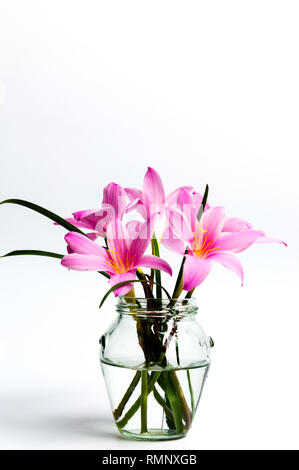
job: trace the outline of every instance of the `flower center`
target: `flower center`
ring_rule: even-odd
[[[110,257],[110,259],[105,261],[105,264],[111,268],[115,272],[119,274],[122,273],[129,271],[132,265],[132,261],[135,256],[135,255],[129,257],[129,253],[127,251],[125,260],[122,260],[122,259],[116,249],[114,248],[115,249],[110,249],[108,250]]]
[[[212,244],[213,246],[214,240],[207,241],[208,239],[208,232],[205,230],[201,229],[202,233],[194,235],[194,247],[193,252],[195,256],[202,258],[206,258],[213,251],[221,249],[219,248],[221,247],[211,248]],[[204,237],[204,233],[206,233],[205,235]]]

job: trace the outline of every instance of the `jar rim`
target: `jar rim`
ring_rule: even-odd
[[[122,314],[134,316],[136,315],[145,317],[154,316],[170,316],[172,317],[178,315],[195,315],[198,310],[195,297],[178,299],[175,302],[167,298],[155,299],[140,297],[135,297],[119,296],[117,302],[116,308],[119,314]]]

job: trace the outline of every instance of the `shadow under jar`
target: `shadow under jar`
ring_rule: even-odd
[[[119,296],[116,308],[118,316],[100,340],[101,348],[100,360],[115,422],[121,434],[128,438],[140,440],[163,440],[181,438],[187,433],[191,426],[201,395],[210,364],[209,352],[213,342],[205,333],[195,318],[198,309],[193,299],[183,299],[172,303],[167,299],[126,298]]]

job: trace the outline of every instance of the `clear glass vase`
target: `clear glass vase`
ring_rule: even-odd
[[[118,316],[100,340],[101,348],[100,359],[115,422],[121,434],[128,438],[140,440],[161,440],[181,438],[187,433],[191,426],[200,398],[210,364],[209,351],[214,342],[208,337],[194,317],[198,310],[193,299],[178,300],[175,304],[169,300],[145,299],[131,299],[119,297],[116,309]]]

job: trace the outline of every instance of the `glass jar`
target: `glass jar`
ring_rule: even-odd
[[[115,422],[121,434],[128,438],[142,440],[163,440],[183,437],[189,430],[197,408],[210,364],[210,348],[213,344],[211,338],[206,336],[202,328],[194,317],[198,310],[194,299],[185,299],[174,302],[162,299],[125,298],[119,296],[116,308],[118,316],[100,340],[101,347],[100,360]]]

